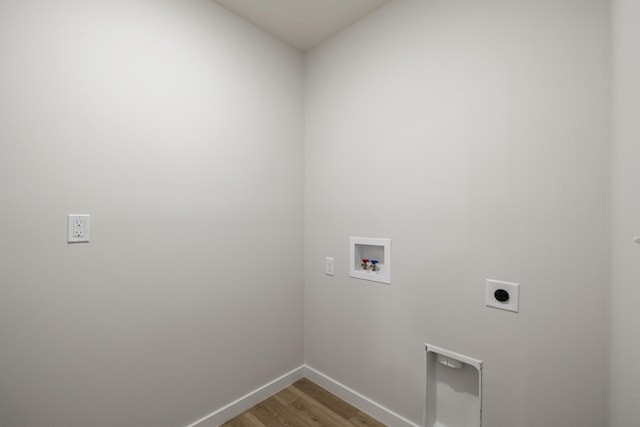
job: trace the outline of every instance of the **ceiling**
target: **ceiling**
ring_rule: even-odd
[[[275,37],[288,43],[302,51],[309,50],[391,0],[214,0],[215,2],[247,20]]]

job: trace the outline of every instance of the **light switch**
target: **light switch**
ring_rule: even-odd
[[[325,260],[325,274],[330,276],[334,276],[335,275],[334,266],[335,268],[334,262],[334,258],[332,257],[326,257]]]

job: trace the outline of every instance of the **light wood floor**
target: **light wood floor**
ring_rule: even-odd
[[[385,425],[366,414],[307,379],[303,378],[266,400],[260,403],[239,416],[222,425],[226,427],[316,427],[320,426],[333,427],[351,427],[355,426],[368,427],[385,427]]]

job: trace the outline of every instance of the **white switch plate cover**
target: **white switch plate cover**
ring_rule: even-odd
[[[325,260],[325,274],[330,276],[334,276],[335,274],[335,265],[334,258],[332,257],[326,257]]]
[[[486,285],[485,306],[495,308],[518,313],[519,311],[519,285],[520,284],[489,279],[486,279]],[[509,299],[504,302],[498,301],[495,297],[495,292],[500,289],[503,289],[509,293]]]
[[[90,214],[68,214],[68,230],[67,241],[68,243],[89,242],[90,234]]]

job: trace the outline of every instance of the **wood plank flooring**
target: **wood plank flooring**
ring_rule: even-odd
[[[255,406],[239,416],[225,423],[222,427],[318,427],[322,426],[331,427],[386,427],[385,425],[341,399],[307,379],[304,378]]]

